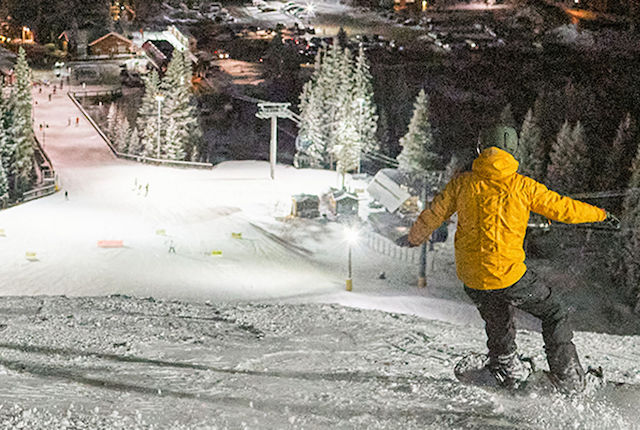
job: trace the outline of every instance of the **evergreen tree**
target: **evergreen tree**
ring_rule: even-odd
[[[151,120],[142,132],[140,139],[140,146],[141,150],[140,155],[151,158],[157,158],[162,156],[158,154],[157,141],[157,127]]]
[[[633,152],[629,149],[634,147],[637,131],[635,121],[632,120],[631,116],[628,112],[618,127],[615,138],[605,156],[605,163],[601,175],[599,175],[599,184],[602,190],[610,190],[623,188],[627,183],[629,179],[628,172],[630,168],[630,164],[629,159],[633,160]]]
[[[128,148],[128,153],[134,155],[141,155],[143,149],[141,145],[138,128],[135,126],[131,132]]]
[[[0,163],[0,209],[8,199],[9,195],[9,186],[6,171],[2,163]]]
[[[569,194],[584,191],[588,186],[588,173],[589,161],[584,129],[579,121],[578,121],[572,131],[569,121],[565,121],[559,133],[550,155],[550,161],[547,178],[550,187],[556,191],[565,194]]]
[[[182,53],[176,50],[171,61],[168,66],[167,71],[160,85],[162,92],[165,96],[165,100],[163,104],[163,118],[169,118],[176,123],[176,134],[174,144],[182,146],[183,151],[181,151],[191,159],[194,149],[197,145],[197,139],[201,138],[201,133],[195,108],[195,99],[191,92],[191,73],[190,60],[188,52]]]
[[[508,103],[502,111],[499,120],[499,124],[505,126],[511,127],[517,130],[517,126],[512,112],[512,108],[510,103]]]
[[[0,208],[8,200],[9,194],[9,186],[7,172],[7,168],[9,160],[7,156],[6,162],[4,156],[6,143],[7,139],[1,123],[0,125]]]
[[[522,174],[530,177],[540,182],[545,179],[544,163],[545,155],[544,146],[541,137],[541,131],[536,118],[532,109],[529,109],[523,122],[519,142],[518,156],[520,163],[519,169]]]
[[[322,114],[321,110],[322,102],[318,100],[316,88],[313,79],[303,85],[303,90],[301,94],[299,107],[301,119],[299,130],[300,151],[307,155],[311,167],[323,167],[326,153],[326,143],[321,141],[322,137],[321,126],[322,128],[321,118]]]
[[[145,148],[142,155],[152,157],[154,153],[150,152],[155,146],[157,141],[158,125],[157,114],[158,116],[158,103],[155,97],[160,94],[160,80],[157,72],[154,70],[145,80],[145,90],[142,98],[141,105],[138,111],[137,128],[143,132],[140,137],[142,147]]]
[[[439,158],[433,150],[434,141],[429,118],[429,102],[428,97],[423,89],[421,89],[414,104],[414,111],[409,125],[408,132],[400,140],[400,144],[403,149],[397,158],[401,170],[413,173],[419,173],[436,169]]]
[[[373,98],[373,90],[372,77],[367,59],[363,48],[360,47],[355,63],[354,69],[353,90],[353,106],[350,113],[356,117],[354,121],[357,127],[358,138],[363,152],[377,151],[379,147],[376,137],[378,117],[376,113],[376,107]]]
[[[13,151],[9,174],[13,182],[12,190],[13,198],[17,198],[30,189],[34,178],[34,153],[30,138],[24,134],[27,125],[23,116],[16,114],[13,117],[13,122],[8,131],[8,143],[13,147]]]
[[[117,108],[115,102],[112,102],[109,107],[107,115],[107,128],[106,132],[107,136],[112,140],[115,135],[116,130],[117,114]]]
[[[114,145],[116,149],[119,153],[127,153],[129,148],[130,128],[129,123],[127,118],[123,116],[120,116],[117,122],[114,139]]]
[[[330,168],[339,123],[342,119],[340,116],[347,95],[340,93],[343,83],[341,79],[344,75],[345,58],[343,50],[337,43],[332,44],[323,57],[317,81],[316,95],[321,105],[320,116],[321,114],[321,126],[318,131],[320,132],[320,145],[324,146],[323,157],[323,165]]]
[[[32,120],[31,70],[28,65],[24,49],[20,47],[15,69],[16,83],[10,96],[11,100],[11,107],[14,111],[12,128],[10,132],[14,144],[13,159],[9,172],[13,179],[13,190],[16,195],[20,195],[31,187],[35,177]]]
[[[171,118],[169,118],[166,128],[166,158],[170,160],[183,160],[185,156],[182,144],[179,142],[180,132],[178,128],[177,123]]]
[[[356,113],[353,109],[356,102],[354,89],[355,79],[354,67],[351,61],[351,54],[349,49],[342,49],[342,56],[341,65],[338,70],[339,85],[331,102],[334,103],[337,111],[337,119],[333,128],[334,132],[332,146],[333,154],[336,161],[336,168],[342,175],[344,185],[344,178],[347,172],[359,168],[361,148],[361,142],[356,121]]]

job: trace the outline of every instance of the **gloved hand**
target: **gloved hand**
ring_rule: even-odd
[[[604,219],[603,224],[611,228],[616,229],[620,229],[620,220],[614,215],[607,211],[605,221]]]
[[[406,234],[396,239],[395,244],[400,247],[413,247],[418,246],[411,243],[408,238],[408,234]]]

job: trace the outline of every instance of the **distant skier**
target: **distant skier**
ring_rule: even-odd
[[[516,354],[514,308],[518,308],[541,319],[546,353],[550,371],[549,377],[557,388],[566,392],[582,391],[585,387],[585,375],[572,340],[573,334],[568,320],[569,310],[549,288],[539,280],[536,274],[525,266],[524,238],[531,211],[562,223],[617,222],[616,218],[603,209],[559,195],[532,179],[517,173],[519,164],[514,157],[518,144],[517,132],[513,128],[496,126],[483,131],[478,142],[478,158],[473,162],[472,170],[454,177],[419,216],[408,234],[399,238],[396,243],[401,246],[419,246],[446,220],[454,213],[458,212],[458,223],[455,238],[455,257],[458,277],[465,285],[465,291],[476,305],[485,323],[488,351],[488,369],[500,385],[515,388],[529,373]]]
[[[168,252],[171,253],[176,253],[175,246],[173,240],[171,240],[169,244],[169,248]]]
[[[68,192],[66,189],[64,193],[65,200],[68,200]]]

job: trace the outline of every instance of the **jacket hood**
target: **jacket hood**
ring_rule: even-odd
[[[519,165],[518,161],[509,153],[496,147],[489,147],[482,151],[476,160],[474,160],[472,167],[472,171],[476,174],[484,178],[493,179],[503,179],[517,172]]]

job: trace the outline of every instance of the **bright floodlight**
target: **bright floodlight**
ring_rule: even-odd
[[[314,3],[308,2],[306,4],[306,9],[309,14],[312,15],[315,13],[315,9],[316,7]]]
[[[345,236],[348,243],[353,244],[357,242],[359,236],[358,231],[354,228],[349,228],[345,230]]]
[[[159,102],[165,101],[164,100],[164,96],[162,94],[158,94],[155,96],[155,100]]]

